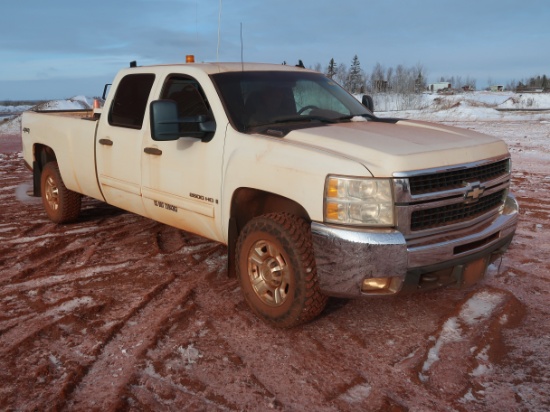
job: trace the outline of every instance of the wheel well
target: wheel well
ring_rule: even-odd
[[[41,196],[40,179],[44,166],[49,162],[57,160],[54,151],[50,147],[40,144],[36,144],[34,147],[33,177],[33,194],[38,197]]]
[[[228,239],[228,272],[229,276],[235,276],[235,250],[238,237],[247,222],[256,217],[269,213],[286,212],[302,218],[308,222],[311,220],[306,210],[298,203],[288,198],[272,193],[250,188],[239,188],[233,195],[231,204]]]
[[[310,221],[309,216],[304,208],[296,202],[288,198],[272,193],[250,188],[240,188],[234,194],[232,199],[230,217],[234,218],[239,232],[245,226],[247,222],[255,217],[269,213],[280,212],[287,212]]]

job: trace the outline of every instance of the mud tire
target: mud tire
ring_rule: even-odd
[[[81,208],[81,195],[66,188],[59,171],[57,162],[48,162],[45,166],[41,174],[41,194],[42,200],[46,213],[51,220],[56,223],[66,223],[71,222],[77,219]]]
[[[290,328],[310,321],[319,315],[326,305],[327,297],[320,292],[312,244],[310,226],[306,221],[288,213],[272,213],[255,218],[247,223],[240,234],[236,250],[236,270],[245,299],[251,308],[261,319],[278,328]]]

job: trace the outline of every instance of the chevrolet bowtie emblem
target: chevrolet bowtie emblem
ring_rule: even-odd
[[[484,185],[483,187],[480,182],[475,182],[471,183],[465,182],[466,192],[464,195],[465,203],[472,203],[478,201],[480,197],[481,197],[485,190],[485,189]]]

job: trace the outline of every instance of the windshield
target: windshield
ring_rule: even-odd
[[[319,73],[292,71],[250,71],[248,72],[231,72],[215,74],[211,76],[217,87],[231,122],[238,131],[245,132],[263,126],[279,123],[297,123],[306,122],[323,124],[349,120],[356,116],[369,117],[373,115],[358,101],[332,80]]]

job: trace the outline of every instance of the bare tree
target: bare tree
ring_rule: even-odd
[[[335,77],[335,80],[343,87],[345,87],[349,75],[347,67],[344,63],[340,63],[338,66]]]
[[[313,70],[318,71],[316,72],[321,72],[322,74],[322,67],[320,63],[316,63],[313,68]]]
[[[386,80],[388,83],[388,91],[391,91],[392,89],[392,85],[394,80],[393,76],[395,75],[393,74],[394,70],[393,67],[389,67],[386,71]]]
[[[385,77],[385,70],[383,66],[378,62],[377,62],[374,67],[370,76],[370,88],[373,93],[386,92],[388,83]]]

